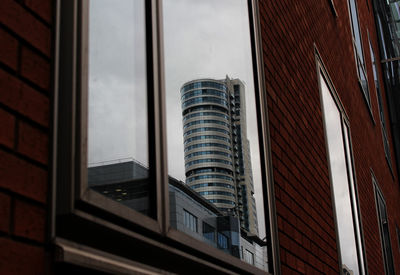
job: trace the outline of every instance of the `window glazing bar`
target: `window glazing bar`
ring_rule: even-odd
[[[400,56],[398,57],[396,57],[387,59],[381,60],[381,63],[386,63],[396,61],[400,61]]]

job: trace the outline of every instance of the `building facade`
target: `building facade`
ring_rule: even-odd
[[[242,260],[263,270],[268,271],[268,262],[267,251],[265,248],[265,243],[257,237],[248,238],[248,230],[244,232],[241,228],[239,217],[232,212],[220,211],[216,206],[192,190],[184,183],[172,177],[169,177],[169,206],[170,222],[172,227],[214,247]],[[88,183],[91,189],[113,200],[142,213],[147,214],[149,202],[149,191],[145,180],[148,176],[148,169],[141,164],[134,160],[121,159],[113,162],[93,164],[88,170]]]
[[[98,16],[106,20],[91,24],[104,29],[111,22],[113,30],[101,34],[110,42],[103,45],[113,54],[101,54],[101,65],[110,71],[98,74],[120,88],[102,90],[109,103],[122,95],[116,92],[127,90],[140,91],[125,102],[144,102],[135,107],[139,112],[122,118],[116,114],[121,108],[101,108],[116,125],[146,122],[146,126],[134,131],[142,135],[137,138],[110,132],[115,147],[123,136],[138,143],[137,148],[146,148],[148,174],[133,173],[136,184],[131,198],[135,202],[144,189],[149,198],[125,205],[118,201],[127,182],[110,187],[114,200],[88,187],[89,166],[87,165],[88,98],[88,54],[97,43],[87,44],[89,1],[0,0],[0,274],[400,274],[399,83],[398,19],[400,14],[399,1],[350,0],[246,1],[246,7],[232,12],[235,19],[223,21],[233,15],[226,13],[240,1],[230,1],[223,9],[218,5],[224,1],[213,1],[206,10],[206,1],[192,1],[200,5],[196,9],[179,9],[176,16],[198,10],[202,15],[192,17],[202,27],[217,30],[217,24],[208,24],[208,15],[217,10],[224,30],[205,40],[206,31],[182,32],[202,47],[203,68],[217,67],[207,55],[216,51],[221,36],[234,22],[249,22],[242,28],[233,28],[241,39],[249,42],[252,57],[240,60],[243,64],[250,58],[255,78],[265,200],[263,206],[267,226],[267,239],[258,240],[252,234],[241,236],[240,259],[218,249],[218,239],[213,246],[188,233],[194,228],[195,219],[183,211],[175,229],[171,221],[169,203],[173,198],[188,202],[195,197],[197,202],[204,200],[188,189],[169,198],[165,118],[168,110],[165,100],[164,60],[167,64],[170,60],[163,55],[162,5],[173,1],[134,1],[143,5],[133,9],[120,8],[117,16]],[[136,52],[146,60],[136,61],[109,45],[128,46],[128,52]],[[111,11],[121,6],[123,1],[91,1]],[[132,76],[145,79],[145,85],[135,89],[127,85]],[[233,62],[237,56],[231,52],[238,45],[231,41],[223,49]],[[130,11],[136,11],[130,24],[120,20]],[[119,30],[127,30],[122,36],[123,43],[106,35],[119,34]],[[187,20],[173,26],[174,34],[190,23]],[[267,254],[266,269],[254,267]],[[112,62],[116,60],[136,66],[131,70]],[[210,204],[203,209],[216,214],[221,211]],[[200,67],[190,57],[185,60],[192,67]],[[343,205],[337,196],[342,191],[346,198]],[[239,36],[240,30],[249,29],[249,36]],[[132,32],[133,26],[142,26],[141,32]],[[123,81],[112,77],[130,74]],[[206,225],[206,238],[212,235]],[[200,79],[202,75],[183,79]]]
[[[205,79],[189,81],[182,86],[181,91],[185,154],[185,161],[186,183],[193,189],[208,200],[216,205],[220,210],[233,213],[240,218],[242,228],[254,234],[258,234],[257,213],[255,204],[254,191],[249,142],[247,138],[246,117],[245,92],[244,84],[238,79],[232,79],[228,77],[224,80]]]

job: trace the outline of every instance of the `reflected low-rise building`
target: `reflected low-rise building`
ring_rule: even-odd
[[[240,222],[238,217],[233,215],[228,215],[189,187],[185,183],[169,176],[169,194],[170,222],[172,227],[187,234],[196,239],[204,242],[225,252],[243,260],[264,270],[268,269],[267,258],[266,242],[259,239],[256,235],[246,231],[240,227]],[[125,159],[112,162],[104,162],[93,165],[88,169],[88,178],[90,188],[126,206],[146,214],[148,210],[149,195],[148,189],[148,168],[134,160],[129,160]]]

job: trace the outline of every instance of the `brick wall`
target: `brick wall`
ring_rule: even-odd
[[[392,174],[386,162],[383,148],[376,93],[374,88],[367,33],[369,29],[376,56],[378,53],[378,44],[376,40],[372,3],[358,0],[366,64],[369,79],[373,115],[372,119],[357,80],[347,1],[335,1],[338,18],[334,16],[327,0],[285,1],[260,1],[261,25],[270,125],[273,168],[282,269],[282,274],[338,274],[338,257],[326,152],[314,49],[315,44],[338,92],[349,117],[362,220],[369,274],[383,274],[383,264],[370,167],[375,173],[388,205],[389,220],[393,251],[397,270],[400,270],[400,259],[395,232],[395,223],[400,224],[399,209],[400,193],[397,175]]]
[[[46,261],[46,242],[48,195],[48,171],[49,125],[51,69],[52,5],[51,0],[0,0],[0,7],[0,158],[0,274],[44,274],[49,265]]]

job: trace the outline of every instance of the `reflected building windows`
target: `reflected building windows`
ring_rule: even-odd
[[[203,222],[203,235],[204,237],[212,242],[215,242],[215,228],[205,222]]]
[[[198,217],[199,223],[204,222],[215,229],[215,243],[210,242],[212,232],[201,236],[180,228],[177,222],[175,228],[191,236],[243,260],[239,249],[245,242],[249,251],[259,249],[260,264],[249,263],[267,271],[268,254],[262,247],[267,245],[262,239],[268,239],[264,210],[263,185],[268,186],[262,179],[262,170],[258,123],[259,117],[257,103],[260,90],[255,85],[256,76],[253,72],[252,49],[250,43],[248,1],[238,0],[227,0],[181,1],[163,0],[164,24],[166,106],[167,112],[167,140],[168,156],[168,174],[179,181],[204,203],[213,209],[213,214],[203,212],[202,208],[196,208],[197,212],[186,205],[186,209]],[[249,236],[259,241],[254,242]],[[177,14],[177,10],[185,11]],[[203,229],[209,227],[204,224]]]
[[[223,180],[233,181],[236,190],[236,194],[227,196],[226,194],[232,194],[226,189],[224,190],[219,187],[210,186],[201,190],[197,188],[193,188],[210,202],[214,203],[218,208],[231,209],[227,214],[234,214],[240,219],[242,227],[253,234],[257,234],[258,230],[257,225],[257,215],[255,210],[249,213],[248,209],[255,209],[255,201],[251,199],[254,193],[254,188],[252,180],[252,171],[250,149],[250,144],[247,138],[245,95],[244,83],[238,79],[232,79],[228,78],[221,80],[202,79],[198,80],[192,80],[182,86],[181,90],[182,98],[191,98],[200,99],[197,101],[198,107],[211,108],[210,102],[201,101],[204,93],[195,86],[211,88],[218,85],[223,92],[218,93],[214,93],[215,99],[224,98],[229,100],[228,117],[224,122],[217,120],[217,116],[213,119],[206,120],[193,118],[198,113],[197,109],[188,110],[189,107],[183,101],[182,106],[183,121],[191,121],[184,124],[183,129],[191,125],[202,123],[208,123],[212,126],[217,126],[222,124],[230,129],[223,138],[232,142],[227,147],[225,142],[213,143],[201,143],[202,132],[190,134],[184,137],[184,145],[190,140],[192,145],[185,148],[186,155],[185,160],[186,183],[190,186],[195,186],[205,179],[212,179],[217,182]],[[227,160],[223,160],[207,156],[197,155],[201,159],[190,161],[188,156],[201,152],[192,152],[195,149],[206,145],[228,149]],[[216,173],[221,173],[223,169],[233,176],[216,175]],[[190,176],[196,174],[200,170],[208,175],[196,176]],[[222,154],[217,153],[213,157],[217,157]],[[211,112],[209,118],[214,118]],[[207,171],[202,167],[208,167]]]
[[[247,263],[254,264],[254,254],[248,250],[246,248],[244,251],[244,259]]]
[[[196,232],[198,231],[197,226],[197,217],[192,214],[186,210],[184,210],[184,225],[190,229],[191,231]]]

